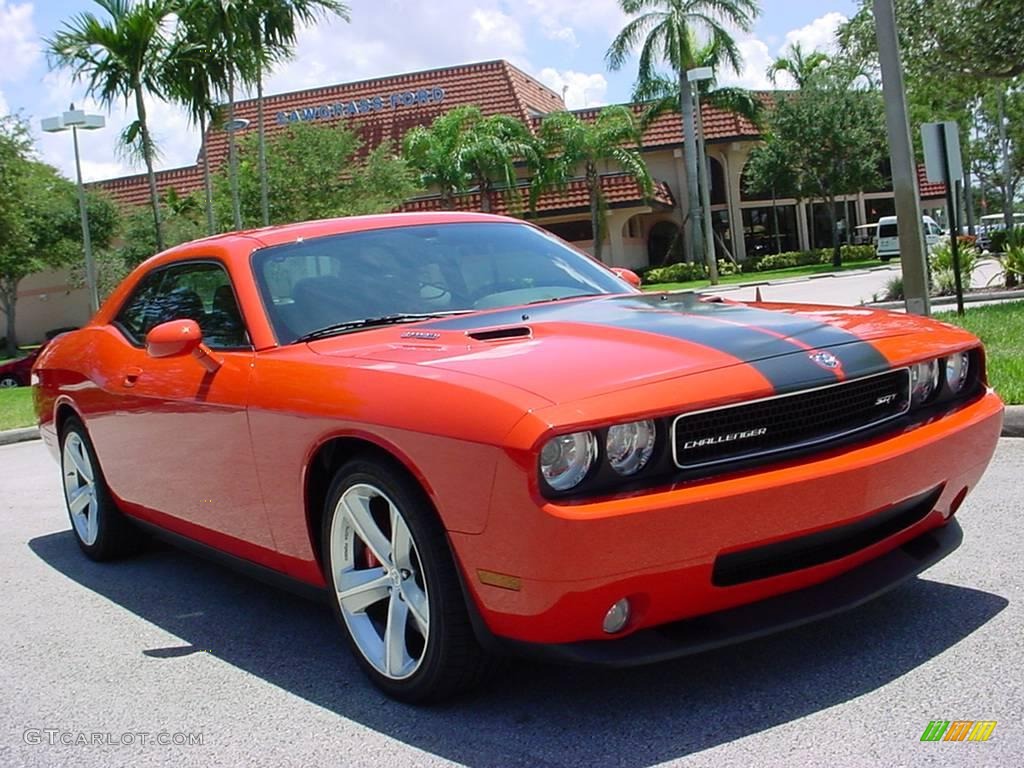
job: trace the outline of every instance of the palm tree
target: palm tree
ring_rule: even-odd
[[[604,108],[593,121],[587,121],[570,112],[554,113],[545,117],[538,131],[545,160],[541,164],[538,189],[542,186],[553,186],[564,189],[570,180],[576,178],[581,165],[589,197],[591,219],[594,241],[594,257],[600,260],[602,255],[606,208],[601,183],[599,165],[611,161],[636,180],[647,197],[653,192],[653,182],[640,152],[641,129],[630,108],[619,105]]]
[[[419,172],[423,186],[438,188],[443,208],[453,209],[455,196],[467,192],[473,184],[479,189],[481,211],[490,212],[493,207],[493,197],[498,187],[514,191],[516,184],[516,161],[533,163],[537,152],[536,141],[524,124],[513,117],[502,115],[483,116],[479,107],[462,105],[436,118],[430,126],[416,126],[408,132],[403,141],[404,153],[412,167]]]
[[[670,67],[678,85],[683,123],[685,165],[687,178],[688,216],[691,226],[690,257],[695,260],[709,260],[709,271],[713,255],[704,253],[698,182],[698,164],[692,87],[686,72],[698,65],[696,33],[701,33],[718,47],[725,62],[738,70],[741,56],[727,26],[748,32],[760,10],[756,0],[620,0],[621,9],[632,18],[614,39],[606,55],[611,70],[619,70],[634,49],[640,47],[638,80],[644,82],[654,78],[656,65],[660,62]]]
[[[456,164],[464,173],[464,177],[473,180],[479,191],[482,212],[492,211],[494,193],[500,186],[513,196],[516,185],[516,160],[522,160],[532,164],[532,158],[537,152],[536,140],[527,127],[519,120],[513,117],[499,114],[481,118],[478,111],[478,118],[470,122],[456,148]]]
[[[201,147],[207,227],[208,234],[213,235],[218,231],[214,213],[212,180],[206,141],[208,127],[220,125],[220,109],[216,102],[216,94],[226,86],[226,74],[223,55],[216,53],[217,40],[206,40],[201,31],[193,26],[184,24],[168,58],[169,65],[165,74],[165,86],[168,96],[185,107],[191,123],[199,129],[202,143]]]
[[[293,55],[299,27],[313,23],[323,16],[334,15],[349,21],[349,7],[339,0],[251,0],[240,12],[240,20],[243,26],[242,38],[252,57],[257,103],[258,163],[262,224],[267,227],[270,221],[263,90],[265,72],[274,64]]]
[[[88,12],[78,14],[64,24],[54,37],[46,40],[47,52],[56,66],[70,68],[75,80],[87,80],[87,93],[108,109],[117,101],[123,100],[127,104],[134,100],[137,119],[126,131],[122,141],[130,145],[137,135],[141,143],[141,153],[146,166],[157,249],[162,250],[164,246],[157,189],[153,165],[155,150],[147,119],[145,96],[149,94],[162,98],[169,43],[164,24],[171,20],[176,8],[174,0],[93,0],[111,17],[105,21]]]
[[[470,105],[453,109],[439,116],[428,126],[415,126],[406,133],[403,140],[403,153],[410,165],[419,173],[422,186],[428,188],[437,188],[443,209],[450,210],[454,208],[454,198],[467,188],[469,180],[465,171],[459,162],[458,149],[464,134],[472,123],[481,118],[479,109]]]
[[[828,55],[819,51],[805,52],[799,42],[794,42],[788,48],[785,54],[774,61],[767,71],[768,78],[775,84],[779,73],[786,72],[794,81],[798,89],[803,89],[815,74],[830,62]]]

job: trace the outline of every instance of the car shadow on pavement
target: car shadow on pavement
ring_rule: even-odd
[[[299,598],[177,549],[159,546],[134,559],[106,565],[86,561],[68,531],[37,537],[28,543],[33,552],[60,573],[191,644],[177,648],[138,648],[157,663],[173,664],[178,657],[201,650],[306,700],[419,749],[471,766],[618,766],[643,768],[729,742],[822,710],[882,687],[951,647],[1003,611],[1009,601],[994,594],[918,578],[867,605],[833,618],[757,641],[649,667],[620,671],[550,666],[516,661],[485,690],[441,707],[419,710],[410,718],[408,706],[392,702],[371,687],[348,652],[326,606]]]

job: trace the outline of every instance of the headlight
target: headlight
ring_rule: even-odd
[[[558,491],[568,490],[579,484],[587,474],[597,455],[597,442],[594,434],[588,431],[558,436],[550,440],[543,446],[540,457],[540,469],[545,480],[552,489]]]
[[[911,385],[912,405],[918,406],[928,401],[938,389],[940,371],[937,359],[924,362],[911,366]]]
[[[945,368],[947,385],[951,393],[957,394],[962,391],[967,382],[970,371],[970,356],[968,352],[962,352],[950,356],[945,359]]]
[[[606,452],[609,463],[615,472],[623,476],[633,475],[645,466],[653,453],[656,433],[654,423],[651,419],[612,426],[608,431],[606,442]]]

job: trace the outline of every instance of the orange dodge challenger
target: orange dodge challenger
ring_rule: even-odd
[[[971,334],[932,320],[859,308],[729,302],[690,293],[643,294],[633,273],[608,268],[535,226],[497,216],[446,213],[348,218],[230,234],[182,245],[151,258],[128,277],[86,327],[53,340],[34,367],[35,401],[43,438],[59,461],[72,531],[85,555],[101,561],[131,553],[147,530],[326,596],[359,663],[377,686],[396,698],[424,703],[477,683],[500,652],[619,666],[654,661],[755,637],[853,607],[930,566],[959,546],[962,531],[953,516],[993,455],[1002,420],[1002,403],[986,384],[983,348]]]

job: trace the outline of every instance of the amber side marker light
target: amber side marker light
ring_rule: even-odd
[[[483,584],[513,591],[519,591],[521,588],[521,579],[515,576],[479,569],[477,570],[478,578]]]

